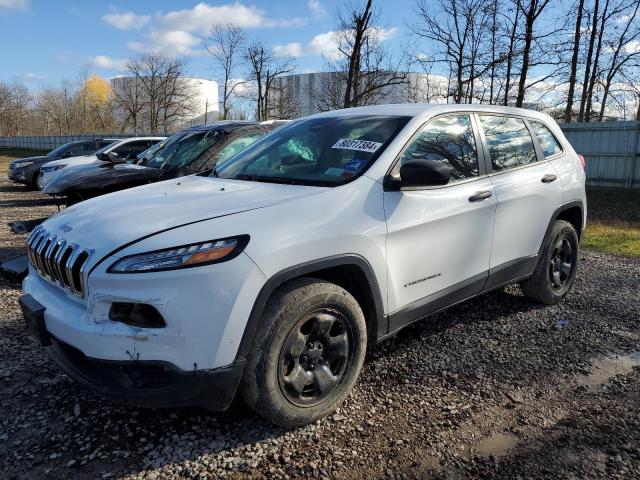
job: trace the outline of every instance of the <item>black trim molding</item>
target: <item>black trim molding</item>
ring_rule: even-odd
[[[373,323],[370,333],[374,342],[387,333],[387,318],[384,314],[381,293],[372,267],[364,257],[356,254],[345,254],[320,259],[308,262],[282,270],[270,278],[262,288],[255,301],[244,331],[236,357],[236,362],[244,361],[253,344],[258,325],[267,302],[275,290],[288,281],[306,275],[311,275],[315,272],[333,267],[344,266],[355,266],[362,271],[367,281],[375,310],[372,319]]]

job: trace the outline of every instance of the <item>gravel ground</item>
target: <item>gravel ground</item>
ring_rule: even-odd
[[[335,415],[304,428],[289,430],[273,427],[238,404],[219,416],[198,409],[152,410],[120,406],[97,397],[67,378],[25,333],[18,305],[19,283],[0,280],[0,478],[295,478],[299,477],[372,478],[449,478],[472,477],[511,478],[551,477],[638,478],[640,474],[640,304],[640,261],[602,254],[582,252],[576,284],[567,299],[556,307],[542,307],[526,301],[515,286],[465,303],[408,329],[370,351],[356,390]],[[20,251],[25,239],[9,233],[6,221],[43,216],[57,209],[41,196],[0,181],[0,259]]]

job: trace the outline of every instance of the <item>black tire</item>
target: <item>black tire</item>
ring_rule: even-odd
[[[42,184],[43,178],[43,174],[42,172],[38,172],[35,177],[34,186],[35,190],[41,191],[44,187],[43,182]]]
[[[546,240],[536,267],[532,276],[520,284],[522,290],[525,296],[533,301],[548,305],[554,305],[560,302],[567,294],[571,288],[575,278],[577,268],[579,248],[578,236],[573,226],[568,222],[561,220],[556,220],[553,225],[550,234]]]
[[[335,284],[313,278],[305,277],[291,281],[277,290],[267,304],[263,313],[252,350],[249,355],[240,387],[241,397],[250,408],[273,423],[287,427],[301,426],[313,422],[330,414],[345,400],[355,383],[363,364],[367,345],[366,325],[363,313],[358,303],[349,292]]]

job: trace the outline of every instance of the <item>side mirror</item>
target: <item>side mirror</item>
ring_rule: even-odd
[[[407,160],[400,168],[400,187],[409,187],[438,186],[447,184],[450,179],[451,168],[446,162],[434,160],[429,160],[421,158]]]

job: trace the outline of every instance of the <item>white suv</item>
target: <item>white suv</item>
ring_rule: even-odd
[[[345,399],[358,377],[368,344],[379,342],[405,326],[452,305],[501,286],[519,282],[526,297],[549,305],[559,302],[571,288],[576,272],[579,239],[586,220],[584,165],[553,120],[543,113],[504,107],[468,105],[386,105],[320,113],[283,126],[209,172],[109,194],[66,209],[46,221],[27,239],[31,265],[21,302],[28,327],[67,373],[99,393],[117,400],[149,406],[201,405],[213,410],[226,409],[238,391],[249,406],[273,422],[287,426],[306,424],[330,413]]]

